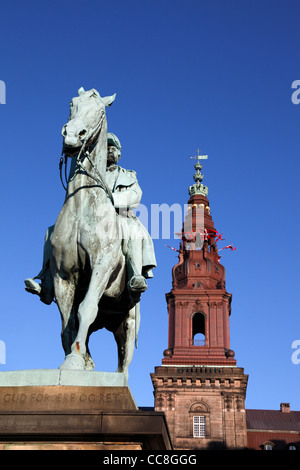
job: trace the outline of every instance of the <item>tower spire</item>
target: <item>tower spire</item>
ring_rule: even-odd
[[[220,235],[214,226],[207,197],[208,189],[201,183],[203,176],[201,172],[202,166],[199,162],[207,159],[207,155],[200,155],[199,149],[196,155],[192,158],[196,160],[194,177],[195,183],[189,190],[190,197],[188,201],[186,213],[181,233],[176,234],[181,238],[181,245],[179,261],[172,269],[172,291],[166,295],[169,312],[169,329],[172,333],[169,337],[168,348],[165,352],[162,363],[167,365],[176,364],[195,364],[236,366],[236,361],[230,346],[229,319],[231,308],[231,295],[225,289],[225,269],[219,261],[219,256],[217,248],[217,241]],[[195,341],[197,332],[202,334],[204,343],[200,348]],[[179,303],[184,303],[185,309],[179,309]]]
[[[209,155],[202,155],[198,149],[196,155],[189,158],[196,160],[194,167],[196,171],[193,176],[195,184],[189,187],[189,193],[190,197],[188,201],[187,209],[181,234],[177,234],[182,240],[182,245],[183,251],[189,251],[194,249],[198,250],[203,247],[206,251],[209,246],[216,250],[215,236],[216,232],[210,212],[209,202],[207,198],[208,191],[208,187],[203,185],[201,182],[205,176],[201,173],[202,165],[199,160],[206,160]]]
[[[189,187],[189,195],[192,196],[198,194],[200,194],[206,197],[208,194],[208,187],[201,184],[202,181],[204,176],[201,172],[202,166],[200,163],[200,160],[208,159],[208,155],[200,155],[199,150],[198,148],[196,156],[190,157],[192,159],[196,159],[197,161],[194,167],[196,171],[193,176],[195,183],[195,184]]]

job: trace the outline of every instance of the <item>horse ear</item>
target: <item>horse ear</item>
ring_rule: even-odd
[[[106,97],[103,97],[101,98],[105,105],[106,106],[111,106],[114,101],[116,97],[116,92],[114,95]]]

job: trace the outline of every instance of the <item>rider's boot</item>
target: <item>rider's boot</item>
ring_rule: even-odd
[[[28,278],[24,280],[25,285],[25,289],[26,291],[36,295],[40,296],[41,292],[41,285],[35,281],[31,278]]]
[[[50,276],[46,276],[42,278],[41,279],[41,284],[40,284],[33,279],[37,279],[35,278],[28,278],[24,281],[25,285],[25,289],[26,291],[39,296],[41,301],[47,305],[51,304],[54,298],[54,290],[52,278],[47,281],[47,277],[49,277]]]
[[[145,278],[141,275],[136,275],[132,276],[128,283],[128,287],[131,293],[143,293],[147,288],[147,282]]]
[[[145,278],[141,275],[135,275],[130,278],[130,279],[127,284],[131,300],[135,306],[138,302],[139,302],[142,294],[147,288],[147,282]]]

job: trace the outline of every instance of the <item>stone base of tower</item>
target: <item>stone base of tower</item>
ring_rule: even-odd
[[[154,388],[155,404],[155,410],[165,413],[166,418],[174,450],[201,450],[222,449],[226,450],[245,449],[247,444],[245,400],[248,376],[244,374],[244,369],[237,367],[215,366],[205,366],[199,367],[186,365],[177,367],[169,366],[159,366],[151,376]]]

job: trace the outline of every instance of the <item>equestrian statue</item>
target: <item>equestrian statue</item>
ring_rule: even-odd
[[[62,326],[62,342],[65,358],[59,369],[93,370],[95,366],[90,353],[88,344],[90,335],[101,328],[106,328],[114,334],[118,350],[118,372],[128,375],[128,368],[132,359],[140,322],[140,301],[142,293],[147,289],[147,278],[153,277],[152,270],[156,265],[153,243],[150,236],[133,211],[139,205],[142,194],[135,172],[116,165],[121,157],[121,145],[117,136],[107,131],[106,106],[112,105],[116,95],[103,97],[94,89],[87,91],[80,87],[77,97],[71,99],[69,120],[62,128],[63,144],[60,168],[63,185],[62,168],[71,159],[70,171],[67,180],[65,200],[55,224],[47,229],[45,238],[42,269],[37,276],[25,280],[25,290],[39,296],[41,301],[48,305],[55,301],[61,314]]]

